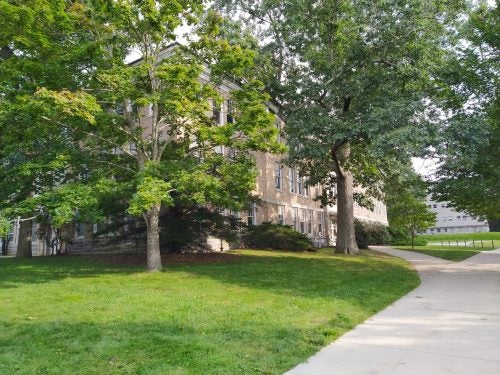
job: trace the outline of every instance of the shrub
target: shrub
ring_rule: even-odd
[[[274,224],[269,222],[265,222],[261,225],[251,226],[250,225],[242,237],[243,244],[248,248],[261,249],[273,249],[295,251],[301,251],[310,250],[312,247],[312,243],[308,236],[294,230],[291,226]]]
[[[358,247],[362,249],[366,249],[370,245],[382,245],[388,243],[390,239],[389,233],[387,227],[383,224],[355,219],[355,232],[356,240]]]
[[[390,245],[408,246],[412,245],[411,244],[411,236],[409,236],[404,228],[394,227],[389,227],[390,241]],[[427,241],[421,236],[416,236],[414,242],[414,246],[423,246],[427,245]]]

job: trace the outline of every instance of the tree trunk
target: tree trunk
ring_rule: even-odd
[[[337,230],[336,253],[350,254],[353,255],[360,253],[356,242],[354,225],[353,198],[353,178],[352,173],[348,171],[344,171],[342,175],[337,174]]]
[[[411,246],[413,252],[414,249],[414,243],[415,235],[416,234],[412,233],[411,238]]]
[[[25,220],[19,222],[18,240],[16,256],[18,258],[32,258],[32,220]]]
[[[162,266],[160,250],[159,233],[159,227],[160,205],[155,205],[151,210],[144,215],[147,227],[147,270],[153,272],[162,270]]]

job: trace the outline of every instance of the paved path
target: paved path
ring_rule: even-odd
[[[419,287],[323,349],[306,362],[289,371],[286,375],[376,375],[500,375],[500,250],[481,253],[459,263],[450,262],[422,254],[382,247],[373,247],[379,251],[404,258],[414,264],[422,281]]]

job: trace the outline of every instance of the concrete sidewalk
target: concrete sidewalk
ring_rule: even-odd
[[[358,326],[313,356],[305,363],[290,370],[286,375],[314,375],[318,374],[341,375],[471,375],[500,375],[500,250],[484,252],[458,263],[450,262],[422,254],[382,247],[372,249],[406,259],[414,264],[422,281],[420,286],[384,310]]]

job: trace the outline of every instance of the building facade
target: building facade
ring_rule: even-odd
[[[456,211],[449,206],[448,202],[435,202],[430,195],[426,197],[426,202],[427,206],[431,211],[436,213],[436,224],[425,231],[426,234],[461,233],[488,232],[489,228],[487,221],[479,220],[465,213]]]

